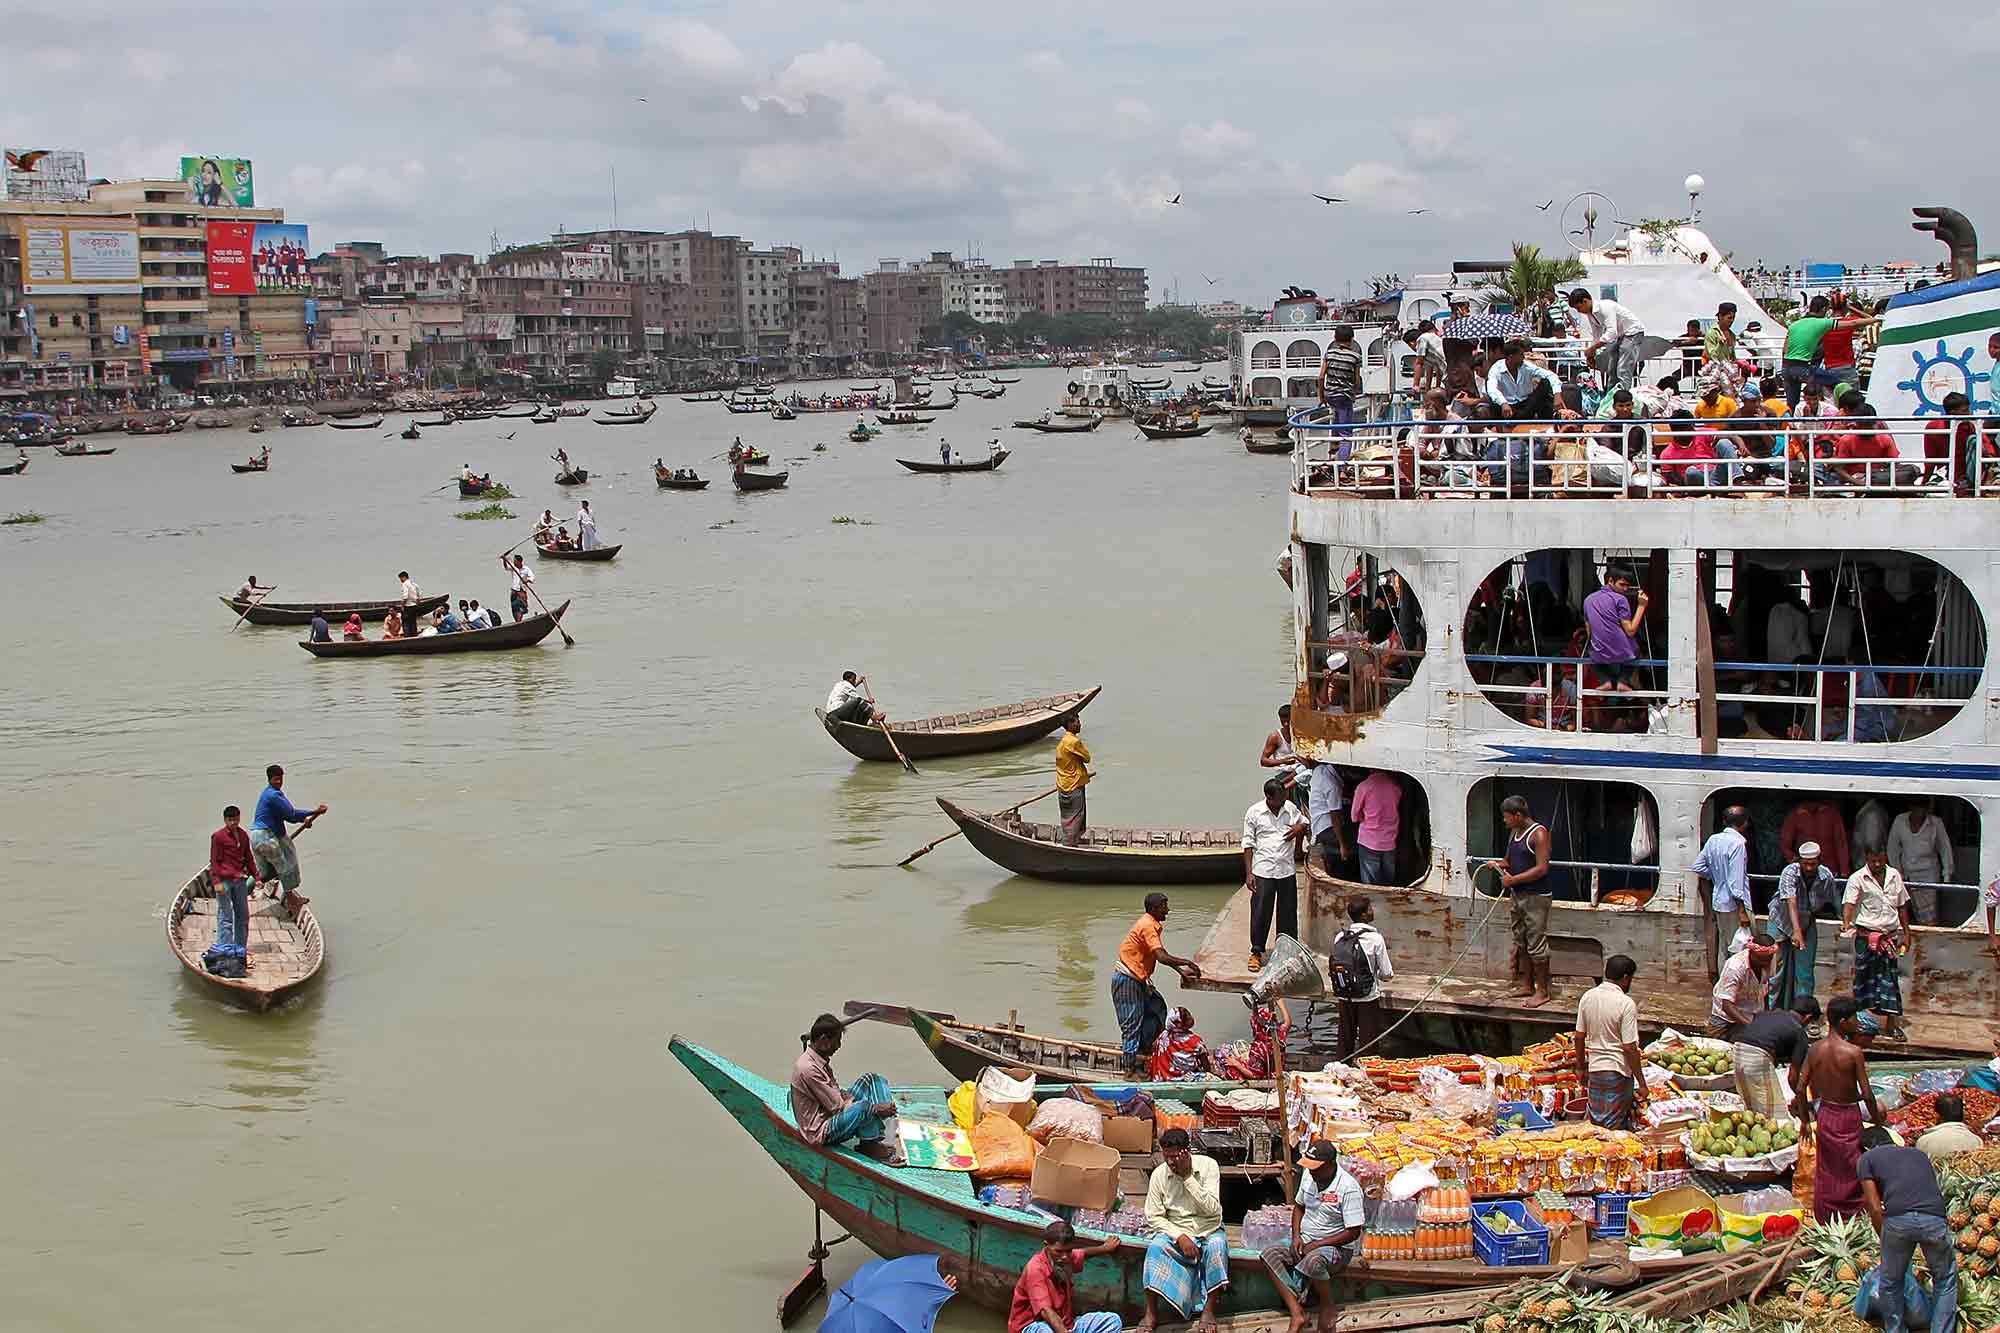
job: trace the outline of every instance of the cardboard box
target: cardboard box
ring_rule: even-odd
[[[1107,1116],[1104,1121],[1104,1144],[1123,1153],[1152,1153],[1155,1145],[1155,1121],[1149,1118],[1122,1116]]]
[[[1116,1212],[1121,1202],[1119,1175],[1122,1160],[1116,1148],[1059,1137],[1051,1140],[1036,1159],[1031,1180],[1031,1194],[1037,1201],[1105,1212]]]
[[[1550,1222],[1535,1201],[1531,1197],[1526,1203],[1526,1210],[1531,1218],[1548,1229],[1550,1234],[1550,1252],[1549,1263],[1556,1265],[1575,1265],[1585,1263],[1589,1257],[1589,1228],[1584,1222],[1573,1220],[1567,1223]]]

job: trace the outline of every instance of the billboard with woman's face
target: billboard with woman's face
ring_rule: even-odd
[[[182,157],[181,162],[181,178],[189,184],[195,204],[206,207],[254,207],[254,186],[251,161],[244,159],[208,157]]]

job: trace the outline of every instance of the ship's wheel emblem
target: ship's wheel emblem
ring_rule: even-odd
[[[1956,392],[1965,394],[1973,411],[1990,406],[1977,389],[1982,383],[1991,388],[1990,371],[1973,371],[1970,364],[1975,350],[1969,345],[1955,356],[1949,353],[1946,342],[1941,339],[1937,342],[1935,355],[1928,358],[1920,347],[1911,349],[1915,370],[1913,378],[1897,382],[1897,388],[1915,393],[1918,402],[1914,415],[1944,414],[1943,401],[1950,394]]]

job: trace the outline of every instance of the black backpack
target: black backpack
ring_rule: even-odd
[[[1354,1000],[1367,996],[1375,987],[1375,976],[1363,944],[1363,932],[1350,925],[1336,938],[1328,955],[1334,992],[1340,999]]]

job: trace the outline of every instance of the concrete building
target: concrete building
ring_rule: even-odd
[[[138,335],[143,325],[143,297],[138,283],[124,284],[125,290],[93,293],[27,292],[35,283],[24,265],[23,224],[31,219],[56,219],[81,223],[103,222],[107,227],[130,231],[131,215],[93,203],[16,202],[0,200],[0,407],[31,394],[58,395],[89,390],[116,395],[142,386]]]
[[[535,374],[588,378],[598,352],[608,352],[620,366],[632,350],[632,285],[621,281],[594,281],[548,277],[481,275],[476,278],[475,291],[479,331],[475,336],[490,346],[494,360],[503,367]]]
[[[1113,259],[1105,256],[1080,265],[1051,260],[1016,260],[1009,269],[997,270],[1006,284],[1009,303],[1015,317],[1026,313],[1099,315],[1128,320],[1146,312],[1148,281],[1144,268],[1117,265]]]
[[[370,301],[339,309],[329,315],[327,335],[331,359],[328,370],[331,374],[359,379],[406,374],[410,367],[409,355],[416,340],[416,320],[413,305],[399,301]]]
[[[866,351],[866,308],[861,279],[841,277],[836,262],[800,263],[789,275],[790,296],[794,325],[793,353],[799,358],[845,364]]]
[[[743,344],[745,355],[788,357],[793,338],[793,309],[791,304],[790,275],[803,259],[797,247],[775,247],[760,251],[745,240],[739,252],[739,282]]]
[[[876,270],[861,278],[866,306],[866,343],[870,358],[878,361],[920,353],[926,345],[926,330],[934,331],[946,312],[948,271],[924,265],[905,269],[898,259],[881,259]]]
[[[643,287],[649,284],[684,287],[681,293],[662,291],[649,303],[642,298],[641,305],[660,317],[664,344],[719,352],[746,348],[742,256],[751,244],[739,237],[696,230],[668,232],[621,229],[567,234],[567,244],[609,245],[616,270],[626,280]]]

